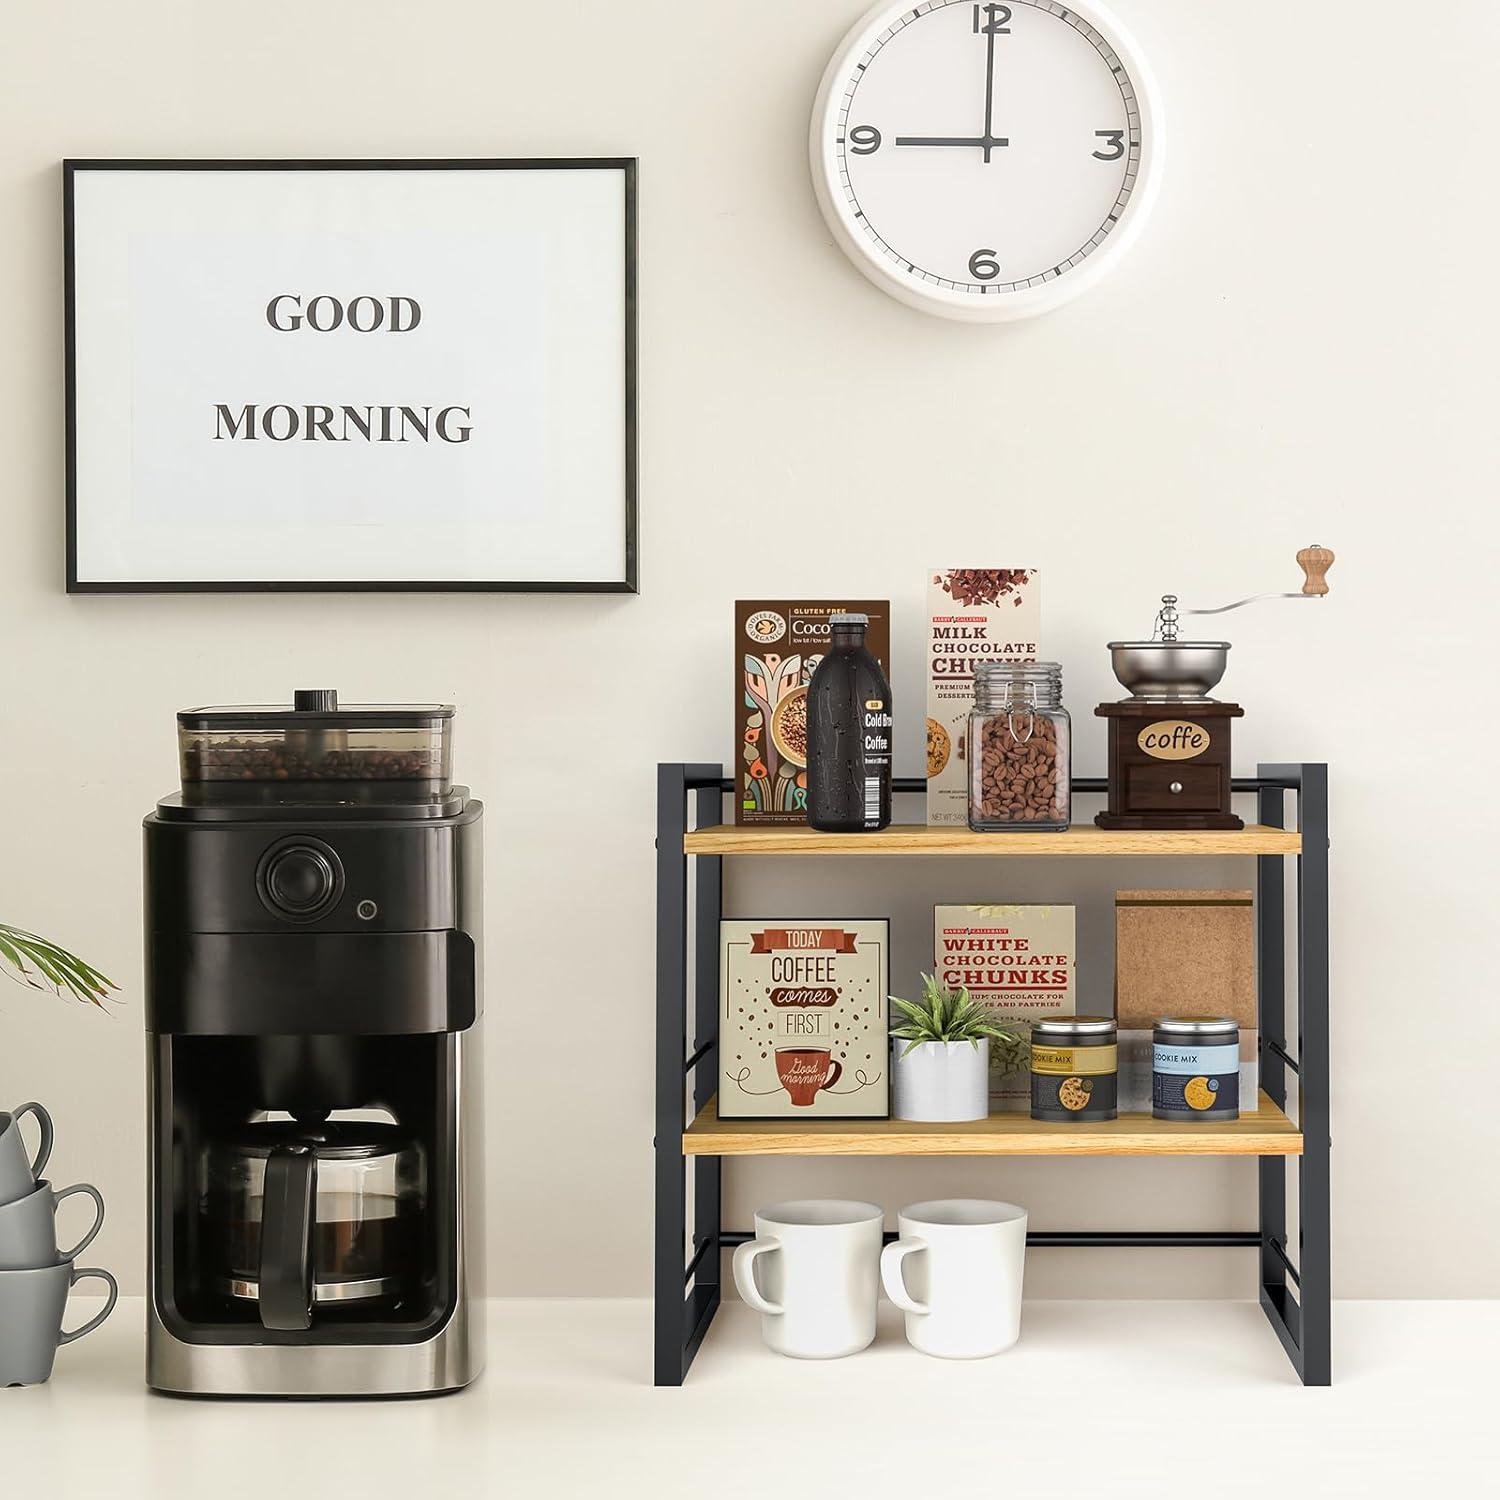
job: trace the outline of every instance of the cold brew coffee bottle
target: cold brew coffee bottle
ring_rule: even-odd
[[[813,675],[807,692],[807,764],[808,824],[819,830],[840,832],[876,831],[888,826],[891,815],[891,768],[892,706],[889,684],[879,663],[864,644],[868,617],[862,614],[833,614],[829,649]]]

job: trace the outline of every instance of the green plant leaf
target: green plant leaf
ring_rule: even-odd
[[[9,924],[0,923],[0,959],[9,966],[14,979],[34,989],[50,986],[60,998],[65,991],[76,1000],[102,1008],[111,991],[117,988],[109,978],[72,953],[47,939]]]

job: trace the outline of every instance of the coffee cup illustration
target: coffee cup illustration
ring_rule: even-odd
[[[794,1106],[804,1107],[812,1105],[819,1091],[833,1086],[841,1076],[842,1064],[831,1057],[829,1048],[803,1047],[777,1048],[775,1053],[778,1078]]]

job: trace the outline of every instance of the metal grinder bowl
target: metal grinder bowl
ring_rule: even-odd
[[[1205,700],[1224,675],[1230,642],[1146,641],[1114,641],[1109,643],[1113,671],[1121,685],[1135,698],[1168,702]]]

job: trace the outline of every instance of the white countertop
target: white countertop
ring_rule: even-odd
[[[0,1492],[9,1500],[281,1500],[358,1500],[445,1495],[559,1497],[810,1500],[843,1492],[862,1500],[1072,1493],[1058,1478],[1095,1451],[1114,1477],[1087,1487],[1105,1493],[1315,1494],[1444,1494],[1452,1484],[1488,1482],[1500,1303],[1342,1303],[1336,1305],[1334,1388],[1302,1391],[1258,1309],[1248,1302],[1028,1302],[1020,1345],[999,1359],[961,1364],[926,1358],[903,1345],[898,1316],[883,1306],[881,1337],[869,1352],[836,1362],[782,1360],[761,1348],[753,1313],[726,1305],[682,1390],[649,1386],[650,1304],[619,1301],[510,1301],[491,1304],[490,1369],[467,1393],[415,1401],[282,1403],[185,1400],[153,1396],[143,1387],[143,1302],[126,1298],[102,1330],[61,1352],[50,1384],[0,1391]]]

